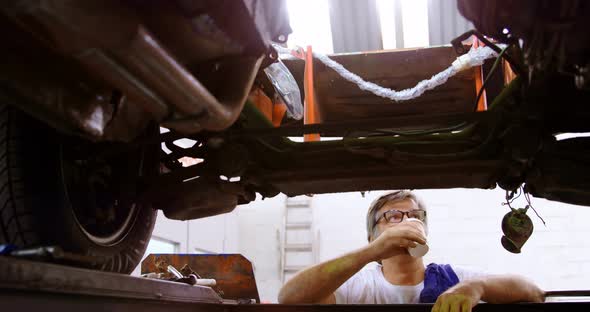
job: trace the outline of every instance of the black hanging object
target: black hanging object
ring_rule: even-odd
[[[522,247],[532,234],[533,230],[533,225],[532,221],[526,213],[529,207],[528,204],[526,208],[513,209],[504,216],[502,222],[502,230],[504,234],[501,239],[502,246],[508,251],[512,253],[520,253]]]

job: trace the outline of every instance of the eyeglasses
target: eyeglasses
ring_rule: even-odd
[[[417,219],[421,221],[425,221],[426,215],[426,211],[422,210],[398,211],[400,210],[388,210],[383,213],[380,217],[376,219],[375,225],[379,223],[383,217],[388,223],[398,223],[402,222],[404,215],[408,218],[413,218]]]

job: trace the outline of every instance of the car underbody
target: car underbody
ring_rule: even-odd
[[[391,102],[361,90],[315,60],[314,65],[319,120],[313,124],[291,119],[276,127],[248,97],[253,86],[260,86],[271,96],[274,91],[261,70],[280,58],[270,42],[285,43],[290,32],[284,1],[83,1],[13,1],[1,8],[1,32],[7,45],[1,52],[0,99],[44,124],[38,132],[57,131],[56,145],[65,146],[58,152],[78,168],[71,175],[108,172],[109,202],[81,215],[99,211],[105,206],[117,210],[117,204],[131,202],[163,210],[168,218],[187,220],[224,213],[255,199],[257,192],[264,197],[341,192],[411,188],[502,188],[510,192],[522,188],[533,196],[582,205],[590,205],[590,138],[580,137],[558,140],[557,134],[590,132],[589,86],[590,42],[586,33],[590,6],[575,1],[551,2],[459,1],[459,9],[479,29],[466,34],[447,47],[334,55],[330,57],[367,79],[394,89],[408,88],[449,66],[456,57],[467,52],[461,41],[473,35],[500,51],[496,44],[504,43],[502,74],[512,71],[517,77],[507,82],[486,63],[491,78],[484,96],[489,104],[486,110],[476,109],[479,98],[471,71],[463,72],[439,87],[410,102]],[[287,57],[282,60],[295,77],[303,94],[305,61]],[[299,142],[289,139],[315,133],[332,141]],[[138,173],[112,174],[123,167],[143,169],[147,164],[156,169]],[[65,183],[66,193],[85,192]],[[101,236],[100,224],[91,226],[93,235]],[[193,159],[190,166],[183,165],[182,158]],[[522,11],[526,18],[509,18]],[[177,144],[182,139],[191,141],[190,145]],[[481,34],[495,38],[493,43]]]

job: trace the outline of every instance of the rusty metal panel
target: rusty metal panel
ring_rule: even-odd
[[[354,84],[345,80],[334,71],[317,60],[314,65],[315,73],[315,87],[321,122],[335,121],[349,121],[368,118],[466,112],[473,111],[476,94],[473,70],[466,70],[449,79],[447,83],[427,92],[417,99],[401,102],[394,102],[362,90]],[[371,82],[396,90],[401,90],[412,87],[422,80],[427,79],[450,66],[457,56],[454,50],[450,47],[425,48],[332,55],[331,58],[339,63],[352,72]],[[303,79],[303,61],[288,58],[285,63],[299,82]]]
[[[398,166],[391,166],[386,163],[379,165],[372,162],[358,162],[355,168],[348,167],[334,168],[325,168],[320,174],[318,168],[301,169],[281,172],[275,171],[264,178],[273,182],[273,185],[282,192],[290,196],[314,193],[314,194],[371,190],[385,190],[406,188],[415,189],[429,189],[463,187],[470,188],[493,188],[499,176],[500,161],[492,160],[465,160],[461,161],[441,161],[437,164],[433,164],[401,161]],[[436,177],[432,176],[435,171]]]
[[[158,272],[162,262],[179,269],[186,265],[196,272],[203,278],[209,278],[217,280],[216,286],[212,287],[222,298],[227,299],[239,300],[244,299],[255,299],[259,304],[260,300],[256,284],[251,262],[243,256],[239,254],[222,254],[218,255],[206,254],[151,254],[141,263],[141,273],[144,274],[152,272]]]
[[[129,141],[143,132],[149,120],[159,121],[166,127],[185,133],[195,133],[204,129],[218,131],[228,128],[238,118],[263,58],[267,55],[271,39],[286,41],[290,29],[287,21],[284,1],[185,1],[181,3],[158,0],[145,3],[138,1],[66,1],[37,0],[33,1],[14,1],[0,8],[0,23],[10,24],[8,35],[15,42],[9,46],[22,61],[7,63],[17,70],[0,75],[22,100],[17,102],[28,102],[24,110],[65,132],[84,135],[95,140],[111,139]],[[42,67],[33,67],[29,63],[40,60]],[[200,67],[200,76],[190,71],[194,67]],[[18,88],[12,87],[14,79]],[[66,77],[69,83],[61,83]],[[7,34],[5,26],[2,33]]]

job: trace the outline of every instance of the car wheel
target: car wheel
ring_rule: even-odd
[[[156,212],[150,205],[136,201],[138,178],[157,172],[157,149],[145,146],[127,149],[117,150],[110,143],[93,143],[77,138],[62,135],[47,126],[16,109],[6,105],[0,105],[0,244],[11,244],[19,248],[43,246],[60,246],[64,251],[86,256],[94,261],[77,263],[77,265],[110,272],[129,273],[137,266],[147,247],[156,219]],[[104,153],[112,150],[119,151],[114,153]]]

